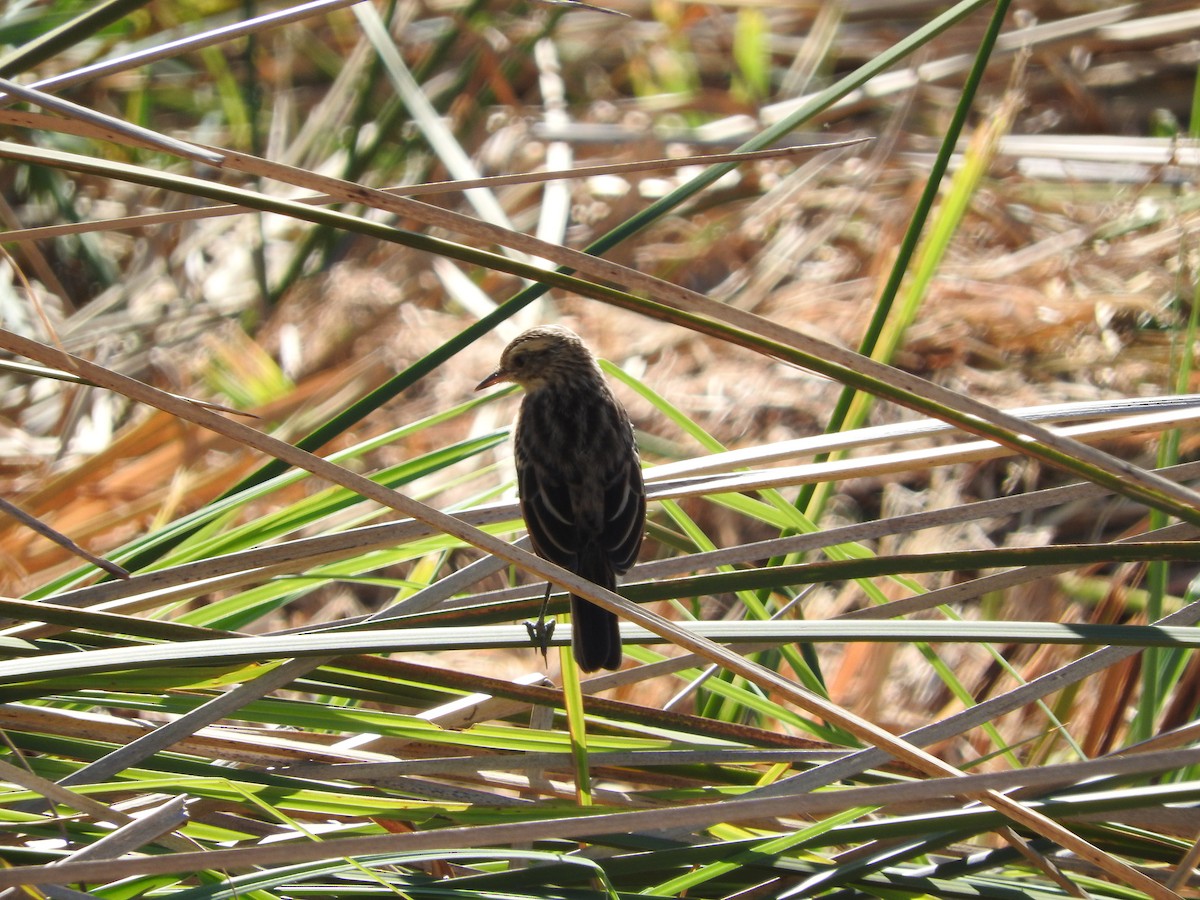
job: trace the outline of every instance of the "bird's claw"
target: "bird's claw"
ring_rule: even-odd
[[[553,619],[547,620],[544,616],[535,621],[528,621],[524,623],[531,641],[540,651],[544,659],[548,664],[548,650],[557,622]]]

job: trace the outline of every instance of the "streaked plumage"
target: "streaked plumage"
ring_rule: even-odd
[[[642,541],[645,516],[645,493],[631,424],[625,410],[611,393],[592,354],[573,331],[560,326],[540,326],[522,333],[505,348],[498,369],[479,384],[478,389],[509,380],[526,389],[515,429],[515,455],[522,512],[536,553],[608,589],[615,588],[616,578],[634,564]],[[582,670],[618,669],[623,658],[616,615],[572,594],[573,652]]]

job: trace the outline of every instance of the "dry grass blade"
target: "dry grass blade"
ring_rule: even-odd
[[[43,92],[61,89],[146,65],[165,59],[172,59],[186,53],[257,33],[272,28],[318,16],[355,4],[361,0],[311,0],[299,4],[173,41],[155,44],[143,50],[67,72],[35,82],[32,87]]]
[[[99,840],[68,855],[58,864],[113,859],[126,855],[163,839],[184,824],[188,818],[186,810],[187,797],[178,797],[167,801],[158,808],[126,823]]]
[[[187,714],[159,727],[80,769],[61,781],[60,784],[86,784],[104,781],[123,771],[137,766],[150,757],[173,746],[223,718],[231,717],[249,703],[292,683],[312,670],[326,663],[330,659],[303,659],[285,662],[260,676],[239,685]]]
[[[109,574],[126,580],[130,577],[129,572],[119,565],[94,554],[82,547],[65,535],[42,522],[37,518],[28,514],[7,500],[0,498],[0,512],[4,512],[38,534],[50,540],[74,555],[98,567]]]
[[[70,791],[65,787],[31,773],[0,759],[0,773],[6,781],[37,793],[51,802],[88,814],[99,822],[108,822],[116,824],[125,824],[133,820],[131,816],[81,794]]]
[[[89,382],[73,374],[38,366],[23,364],[13,360],[0,360],[0,370],[12,373],[39,378],[46,378],[76,384],[94,386]],[[258,418],[254,413],[210,401],[175,394],[179,398],[211,410],[229,415],[240,416],[248,418]]]
[[[622,175],[670,171],[692,166],[705,166],[782,159],[849,148],[870,142],[870,137],[808,143],[763,150],[691,155],[677,158],[657,158],[631,162],[581,166],[558,170],[419,183],[380,189],[380,193],[397,197],[414,197],[551,182],[607,175]],[[0,232],[0,240],[16,242],[30,242],[65,236],[107,231],[122,231],[247,213],[255,211],[232,203],[204,207],[128,216],[113,219],[29,228]],[[102,126],[84,121],[77,123],[27,112],[0,109],[0,123],[26,128],[105,140],[130,139],[132,135],[120,135]],[[345,192],[327,193],[321,192],[295,198],[297,202],[321,204],[348,201]],[[290,169],[271,169],[273,163],[262,159],[258,174],[290,183]],[[225,154],[216,148],[204,148]]]
[[[18,98],[88,123],[95,128],[116,134],[147,147],[209,165],[218,166],[222,165],[224,158],[221,153],[161,134],[100,113],[73,103],[18,84],[0,77],[0,90],[14,98]]]

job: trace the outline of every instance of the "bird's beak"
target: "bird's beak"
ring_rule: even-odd
[[[503,369],[498,368],[483,380],[476,386],[475,390],[478,391],[504,381],[510,380],[507,374]]]

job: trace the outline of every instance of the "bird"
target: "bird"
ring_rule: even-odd
[[[502,353],[498,367],[475,387],[477,391],[502,382],[513,382],[525,390],[514,430],[514,452],[521,510],[535,553],[610,591],[636,560],[642,543],[646,512],[645,489],[631,421],[623,406],[612,393],[594,357],[578,335],[562,325],[544,325],[528,329],[512,340]],[[571,594],[573,656],[583,672],[621,668],[622,650],[617,615],[581,597]]]

